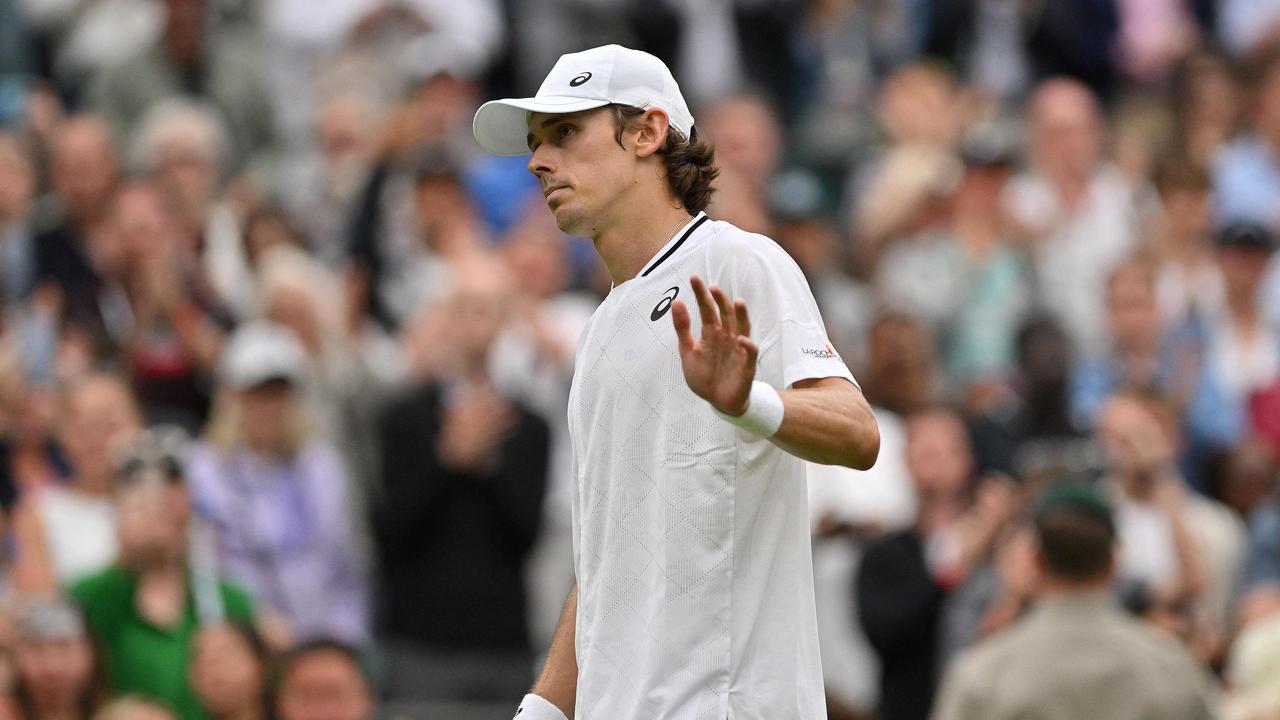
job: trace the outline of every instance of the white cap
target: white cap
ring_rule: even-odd
[[[651,54],[615,45],[607,45],[576,53],[562,55],[533,98],[493,100],[480,107],[473,120],[473,131],[477,141],[485,150],[498,155],[520,155],[529,153],[527,142],[529,114],[534,112],[567,114],[615,104],[661,109],[667,114],[670,126],[688,137],[692,134],[694,120],[671,72],[661,60]]]
[[[284,327],[268,322],[253,322],[239,328],[231,337],[223,354],[221,366],[222,379],[228,385],[237,389],[249,389],[273,380],[284,380],[296,385],[301,384],[306,377],[307,359],[305,350],[294,334]]]

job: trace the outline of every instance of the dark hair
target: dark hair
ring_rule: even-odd
[[[682,132],[672,127],[668,131],[667,138],[659,153],[663,158],[669,186],[683,208],[692,213],[700,212],[707,207],[714,189],[711,184],[719,174],[719,170],[714,164],[714,146],[699,135],[695,126],[687,139]],[[633,126],[646,110],[633,106],[614,104],[607,107],[613,111],[619,146],[623,144],[623,133],[629,127]]]
[[[1109,568],[1112,558],[1115,534],[1112,526],[1096,513],[1084,508],[1065,503],[1040,514],[1035,523],[1045,570],[1052,576],[1081,581],[1097,578]]]
[[[1179,191],[1206,192],[1211,188],[1211,180],[1208,172],[1203,166],[1181,155],[1175,155],[1166,158],[1159,162],[1156,168],[1154,180],[1157,191],[1163,196]]]
[[[282,689],[286,679],[300,663],[312,656],[325,653],[333,653],[339,655],[353,666],[364,685],[372,691],[370,678],[358,649],[351,645],[333,638],[318,637],[299,643],[278,658],[271,678],[269,696],[271,710],[277,710],[279,703]]]

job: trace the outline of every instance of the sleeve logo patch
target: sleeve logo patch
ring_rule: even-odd
[[[804,354],[817,359],[839,359],[839,355],[835,351],[829,343],[822,348],[810,347],[802,347],[800,351]]]

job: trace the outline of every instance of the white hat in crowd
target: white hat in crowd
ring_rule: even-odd
[[[304,381],[307,373],[307,356],[304,348],[291,331],[276,324],[259,321],[244,325],[232,335],[224,351],[221,366],[221,376],[224,383],[236,389],[247,389],[257,387],[271,381],[282,380],[297,386]]]
[[[628,105],[644,109],[659,108],[668,116],[670,127],[688,137],[692,136],[694,120],[671,72],[661,60],[651,54],[615,45],[607,45],[576,53],[562,55],[532,98],[509,98],[487,102],[477,110],[473,123],[473,131],[478,142],[485,150],[498,155],[519,155],[528,153],[528,118],[531,112],[567,114],[614,104]]]

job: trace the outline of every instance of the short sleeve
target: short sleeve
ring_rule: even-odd
[[[720,269],[713,281],[719,281],[733,297],[745,299],[751,321],[753,338],[759,347],[762,359],[768,353],[779,354],[781,372],[780,387],[787,388],[802,380],[835,377],[844,378],[857,385],[849,369],[830,341],[816,302],[805,277],[794,261],[772,240],[763,236],[744,233],[739,237],[717,238],[717,246],[711,250],[719,256],[711,258],[711,267]]]

